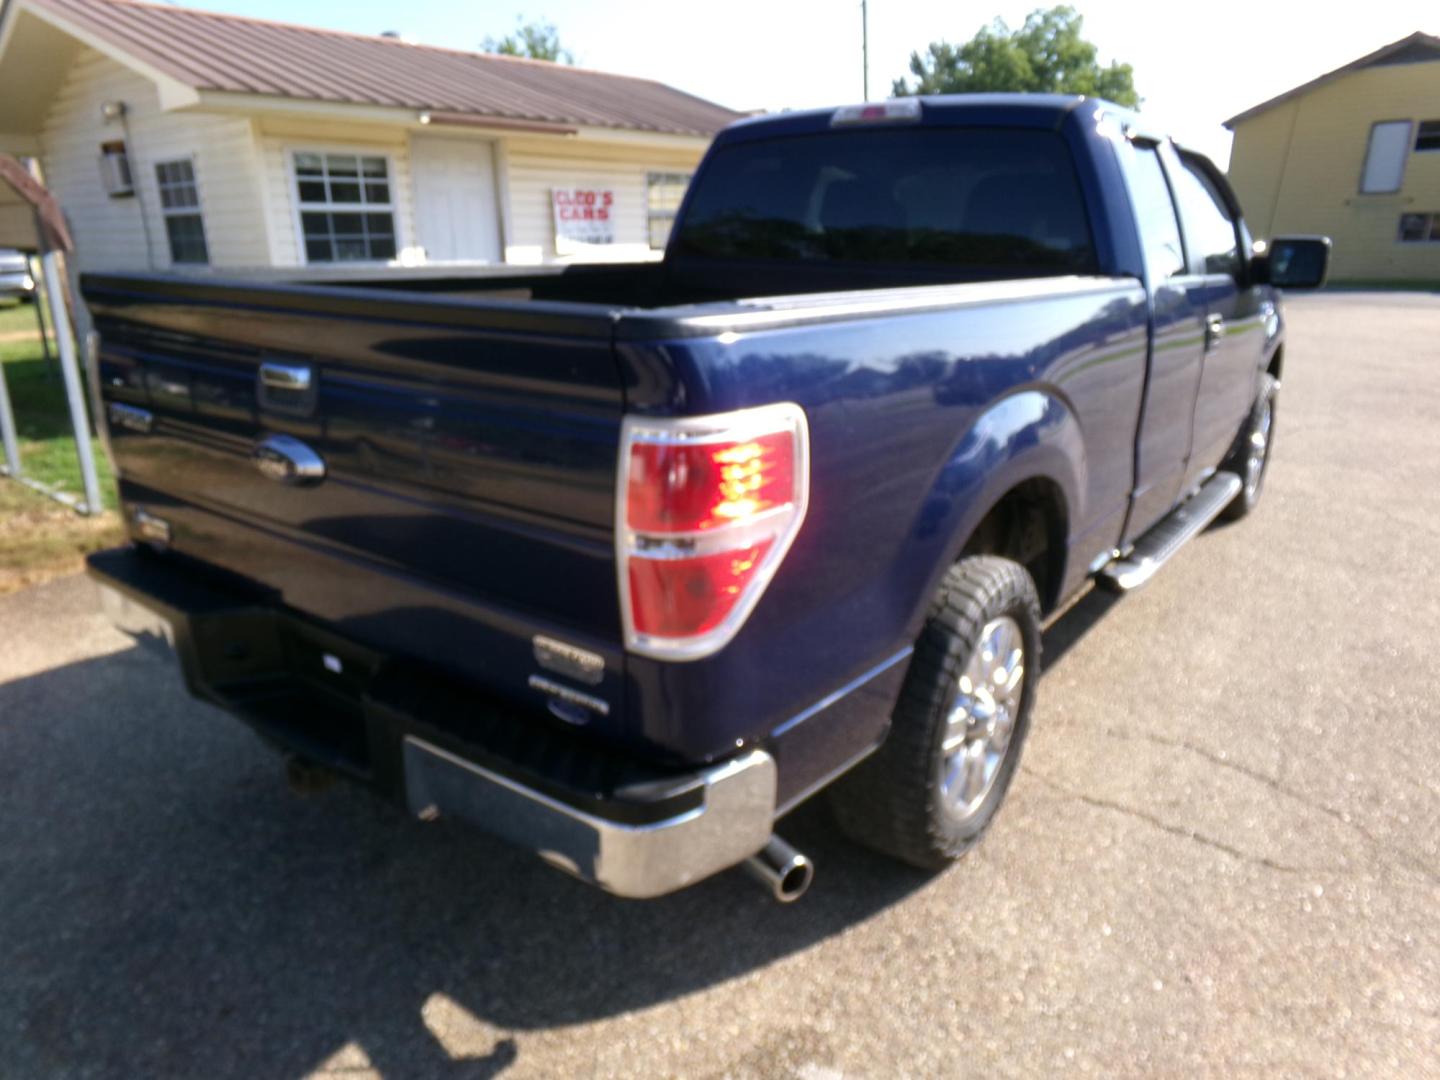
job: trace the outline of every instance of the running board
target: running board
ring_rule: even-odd
[[[1217,472],[1193,496],[1148,530],[1137,542],[1128,556],[1113,560],[1098,572],[1097,579],[1100,584],[1115,592],[1126,592],[1143,585],[1192,538],[1214,520],[1242,489],[1242,481],[1238,475],[1228,472]]]

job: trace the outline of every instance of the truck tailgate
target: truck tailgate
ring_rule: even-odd
[[[195,284],[147,278],[88,276],[83,289],[101,339],[98,367],[124,503],[168,525],[170,549],[273,590],[281,603],[375,649],[445,667],[514,701],[544,710],[548,700],[528,684],[537,670],[532,638],[541,633],[604,657],[604,677],[587,691],[610,704],[610,721],[621,722],[622,659],[613,540],[614,490],[622,398],[609,313],[598,307],[553,303],[473,303],[355,289]],[[290,486],[262,473],[252,456],[258,442],[274,434],[295,438],[322,457],[326,475],[311,486]],[[266,384],[261,368],[301,374],[294,388]]]

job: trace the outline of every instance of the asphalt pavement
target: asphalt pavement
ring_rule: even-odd
[[[794,906],[774,905],[739,871],[649,904],[611,899],[458,824],[423,824],[347,785],[304,799],[288,793],[277,758],[239,724],[187,698],[168,659],[106,627],[82,578],[70,578],[0,599],[0,1078],[60,1077],[790,1077],[1115,1075],[1440,1076],[1440,323],[1440,294],[1337,294],[1291,299],[1289,353],[1277,421],[1277,450],[1261,509],[1247,521],[1204,533],[1142,590],[1119,600],[1092,593],[1047,632],[1047,675],[1022,769],[992,833],[963,863],[942,875],[919,874],[847,845],[818,804],[801,808],[782,831],[819,865],[811,894]]]

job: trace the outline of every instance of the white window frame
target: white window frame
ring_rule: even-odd
[[[1359,195],[1382,195],[1398,193],[1403,187],[1406,167],[1414,140],[1415,128],[1412,119],[1393,119],[1376,121],[1371,125],[1367,139],[1359,182]],[[1393,187],[1369,187],[1367,183],[1371,169],[1371,160],[1374,153],[1377,134],[1382,128],[1394,129],[1402,126],[1405,130],[1405,135],[1399,144],[1398,169]]]
[[[1425,219],[1425,235],[1413,240],[1405,239],[1397,221],[1396,243],[1406,246],[1435,244],[1440,242],[1440,212],[1426,211],[1411,211],[1407,210],[1400,215],[1401,222],[1407,216],[1419,217]]]
[[[170,266],[178,267],[207,267],[213,264],[213,255],[210,245],[210,235],[204,212],[205,199],[201,190],[200,172],[196,155],[192,153],[159,159],[153,163],[152,172],[156,190],[156,203],[165,227],[164,240]],[[168,222],[170,217],[199,217],[206,257],[203,262],[177,261],[174,256],[174,248],[170,238]],[[191,183],[195,191],[196,204],[192,207],[166,207],[164,203],[164,191],[167,186],[160,181],[160,168],[187,163],[191,172]]]
[[[658,217],[666,216],[665,211],[658,214],[650,206],[651,177],[671,178],[685,177],[685,189],[681,197],[681,203],[695,177],[693,169],[688,172],[678,169],[665,169],[653,168],[646,170],[644,191],[645,205],[645,245],[652,251],[663,251],[665,248],[654,248],[651,238],[651,223]],[[668,213],[672,233],[678,215],[679,203],[676,208]]]
[[[298,265],[320,267],[373,267],[397,265],[400,261],[401,253],[410,246],[408,223],[401,211],[402,202],[394,150],[354,144],[332,144],[307,141],[281,144]],[[358,157],[376,157],[385,159],[390,192],[389,205],[371,204],[301,203],[296,157],[306,153],[324,155],[354,155]],[[396,256],[392,259],[340,260],[312,262],[307,253],[302,214],[307,208],[312,211],[336,213],[390,212],[395,231]]]

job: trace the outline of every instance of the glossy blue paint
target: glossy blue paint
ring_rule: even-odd
[[[914,648],[910,646],[869,669],[777,727],[765,741],[777,761],[779,784],[776,801],[782,812],[799,803],[880,745],[889,729],[891,712]]]
[[[632,721],[657,743],[684,746],[687,753],[718,754],[738,737],[753,741],[912,640],[935,583],[986,511],[1014,486],[1033,477],[1048,477],[1064,491],[1072,541],[1084,545],[1068,563],[1079,568],[1116,543],[1128,504],[1131,460],[1145,369],[1145,293],[1135,281],[1099,279],[1075,284],[1068,295],[1048,291],[1033,298],[960,306],[957,302],[983,285],[950,290],[951,303],[936,310],[877,319],[836,316],[833,321],[756,332],[626,343],[619,351],[630,401],[653,387],[681,397],[688,412],[719,412],[784,399],[805,408],[811,432],[811,498],[806,524],[749,623],[733,643],[715,657],[680,665],[631,656],[628,665]],[[650,408],[670,411],[676,402],[657,396]]]
[[[114,431],[123,499],[172,521],[176,550],[273,590],[285,605],[387,655],[439,666],[519,708],[529,723],[549,723],[544,701],[527,683],[536,668],[530,638],[540,632],[600,654],[606,673],[593,691],[612,707],[586,724],[590,733],[662,761],[716,760],[744,745],[766,744],[781,763],[782,802],[794,798],[879,740],[933,588],[993,506],[1019,484],[1042,481],[1061,502],[1059,597],[1081,584],[1092,565],[1172,506],[1186,478],[1218,461],[1215,443],[1243,395],[1239,387],[1283,341],[1263,330],[1271,291],[1241,283],[1226,291],[1200,274],[1160,281],[1147,265],[1131,201],[1126,156],[1141,119],[1100,101],[1004,96],[923,99],[924,125],[1030,127],[1058,132],[1072,151],[1100,266],[1093,277],[905,287],[736,302],[758,279],[746,279],[716,302],[674,293],[668,266],[546,270],[463,282],[400,282],[387,290],[197,283],[158,277],[89,277],[84,287],[102,336],[101,375],[105,397],[154,410],[154,433]],[[801,404],[810,424],[812,481],[807,521],[748,623],[726,649],[707,659],[675,664],[625,654],[621,640],[612,531],[619,430],[623,414],[698,415],[784,401]],[[317,488],[286,488],[263,479],[247,458],[261,433],[288,433],[324,456],[330,475]],[[312,365],[320,384],[312,413],[270,410],[255,396],[256,369],[266,358]],[[828,109],[743,122],[719,135],[717,144],[825,132]],[[1205,312],[1229,303],[1238,332],[1205,383],[1200,339]],[[485,290],[528,291],[531,300],[485,299]],[[1196,452],[1191,430],[1197,423],[1216,435]]]
[[[478,681],[516,705],[544,711],[547,701],[527,684],[534,665],[530,640],[537,632],[572,642],[606,657],[606,678],[594,692],[612,703],[613,735],[626,739],[613,543],[613,481],[621,408],[620,387],[607,336],[566,336],[484,324],[444,303],[423,300],[397,316],[344,294],[349,307],[324,316],[256,306],[239,319],[223,306],[231,296],[204,288],[177,302],[172,288],[161,301],[93,282],[85,290],[103,343],[99,367],[106,396],[148,408],[156,415],[153,433],[113,432],[122,499],[170,521],[173,549],[276,590],[281,602],[336,627],[367,646],[424,660]],[[262,476],[248,457],[255,442],[270,432],[296,436],[325,459],[328,477],[316,487],[285,487]],[[310,416],[264,407],[257,395],[258,364],[280,358],[310,365],[320,388]]]

